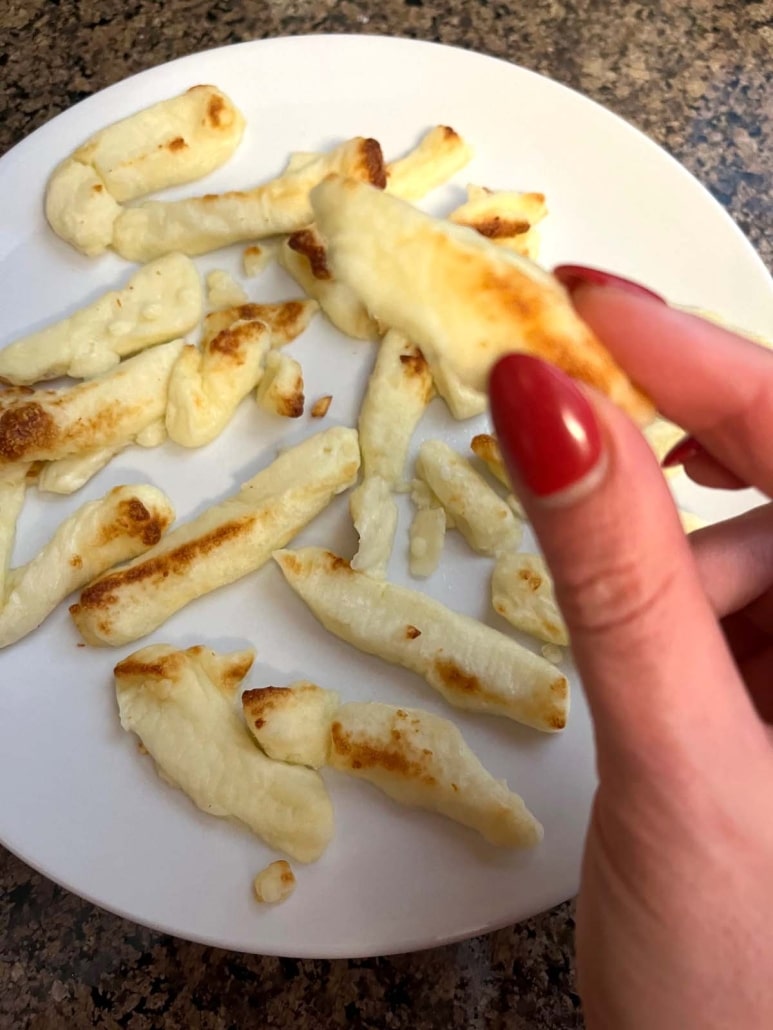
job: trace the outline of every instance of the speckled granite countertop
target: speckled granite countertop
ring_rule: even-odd
[[[0,6],[0,153],[71,104],[132,73],[202,49],[254,38],[311,32],[361,32],[411,36],[454,44],[507,58],[573,86],[629,119],[678,157],[728,209],[771,267],[773,263],[773,163],[770,64],[773,47],[773,1],[669,0],[610,3],[604,0],[389,0],[155,0],[5,0]],[[489,936],[415,955],[345,962],[280,960],[238,955],[184,942],[143,929],[94,908],[48,882],[0,848],[0,1028],[159,1027],[211,1030],[250,1026],[323,1030],[348,1024],[361,1028],[564,1030],[583,1026],[573,979],[573,925],[570,905]]]

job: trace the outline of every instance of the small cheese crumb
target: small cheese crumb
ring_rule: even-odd
[[[249,299],[247,295],[240,285],[225,271],[220,269],[216,269],[208,273],[206,278],[208,303],[211,310],[241,305],[247,303]]]
[[[563,651],[559,646],[552,644],[546,644],[541,648],[542,656],[548,661],[554,664],[559,664],[563,661],[564,655]]]
[[[332,395],[325,395],[316,400],[311,409],[311,418],[323,418],[327,413],[330,407],[332,400]]]
[[[270,864],[255,877],[253,887],[256,899],[260,903],[273,904],[280,903],[290,897],[294,891],[296,884],[295,876],[288,862],[284,860],[278,860]]]
[[[271,262],[275,254],[275,248],[266,244],[259,245],[253,244],[244,249],[243,256],[243,266],[244,274],[248,277],[253,277],[259,275]]]

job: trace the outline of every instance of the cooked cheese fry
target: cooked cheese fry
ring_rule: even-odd
[[[368,781],[402,804],[436,812],[475,830],[492,844],[505,847],[533,847],[542,841],[543,830],[520,797],[487,771],[466,743],[457,727],[450,721],[425,711],[371,702],[343,704],[336,712],[331,731],[330,765],[340,771]]]
[[[686,534],[689,534],[708,525],[706,520],[694,513],[679,509],[679,515],[682,526]]]
[[[568,632],[556,602],[550,573],[543,559],[538,554],[516,553],[506,553],[499,556],[494,567],[491,583],[491,594],[493,609],[516,628],[542,641],[567,647],[569,641]]]
[[[492,557],[504,551],[516,550],[522,538],[523,527],[510,508],[473,468],[469,462],[441,440],[428,440],[421,445],[416,462],[417,475],[423,479],[451,516],[455,525],[475,551]]]
[[[442,507],[418,508],[413,517],[409,531],[409,571],[413,577],[427,578],[434,573],[439,563],[442,553],[447,525],[446,515]]]
[[[119,663],[113,670],[122,728],[137,735],[166,781],[183,790],[204,813],[239,821],[268,844],[305,863],[319,859],[333,836],[333,810],[324,783],[317,772],[270,760],[252,739],[236,704],[236,694],[255,657],[251,650],[222,655],[199,646],[179,652],[169,645],[159,644],[141,649]]]
[[[319,768],[327,763],[330,746],[330,728],[340,701],[337,692],[324,689],[308,681],[299,681],[286,687],[267,687],[248,690],[242,694],[242,707],[247,725],[260,746],[269,757],[279,761]]]
[[[255,878],[253,882],[253,889],[257,902],[265,904],[278,904],[288,899],[295,890],[296,880],[289,863],[284,860],[279,860],[268,864]]]
[[[400,333],[390,329],[382,340],[361,408],[358,422],[364,474],[366,478],[376,476],[381,477],[390,488],[402,487],[406,457],[412,435],[433,394],[432,378],[422,353]]]
[[[311,201],[317,225],[326,243],[332,275],[351,286],[373,316],[382,323],[400,330],[422,350],[435,376],[447,369],[471,390],[484,391],[491,366],[503,354],[517,350],[550,360],[568,373],[600,390],[643,423],[653,416],[652,404],[639,392],[576,313],[564,288],[549,274],[520,254],[496,246],[473,230],[433,218],[401,200],[364,183],[331,174],[311,192]]]
[[[95,169],[113,197],[121,203],[168,187],[185,183],[201,178],[226,162],[239,144],[245,126],[244,118],[226,95],[212,85],[196,85],[180,95],[162,101],[108,126],[93,136],[72,154],[74,159]]]
[[[358,551],[352,560],[352,568],[379,579],[385,579],[397,527],[398,517],[397,507],[387,482],[379,476],[366,477],[350,496],[350,510],[359,539]]]
[[[110,291],[70,316],[33,334],[16,340],[0,350],[0,377],[13,384],[29,384],[62,376],[89,378],[112,369],[121,359],[155,344],[181,336],[198,324],[202,314],[201,286],[197,270],[189,258],[178,254],[171,254],[139,269],[121,290]]]
[[[544,195],[540,193],[524,193],[504,191],[493,191],[484,187],[469,185],[467,189],[468,201],[451,213],[448,218],[456,224],[470,227],[496,244],[515,251],[533,260],[537,257],[539,242],[538,230],[534,227],[548,214]]]
[[[244,119],[227,97],[213,86],[195,86],[179,96],[163,101],[103,129],[81,146],[55,170],[47,186],[45,205],[48,221],[57,234],[87,255],[94,256],[104,251],[111,243],[116,221],[121,212],[120,203],[166,187],[200,178],[228,159],[240,141],[244,126]]]
[[[232,418],[239,404],[259,383],[263,374],[265,358],[270,348],[270,330],[260,321],[239,321],[211,337],[206,330],[200,349],[193,346],[184,347],[173,369],[169,382],[166,415],[166,430],[173,441],[185,447],[198,447],[209,443],[219,435]]]
[[[183,341],[173,341],[145,351],[120,364],[117,368],[94,379],[61,390],[42,390],[15,398],[4,405],[0,396],[0,469],[14,463],[43,460],[54,461],[70,455],[114,447],[131,442],[142,430],[163,416],[166,408],[169,377],[183,347]]]
[[[280,551],[274,555],[289,585],[297,592],[325,628],[357,648],[421,674],[451,704],[464,709],[501,715],[547,732],[564,729],[569,705],[569,682],[552,665],[499,632],[471,618],[456,613],[423,594],[355,572],[346,560],[320,548],[305,548],[298,551]]]
[[[488,409],[488,398],[484,392],[471,388],[463,383],[453,370],[446,366],[435,366],[432,370],[432,378],[438,394],[446,404],[452,416],[459,421],[479,416]]]
[[[644,436],[660,464],[675,444],[684,437],[685,433],[679,426],[661,417],[657,417],[644,431]],[[680,470],[679,466],[662,470],[667,477],[675,476]]]
[[[52,230],[61,238],[86,256],[93,257],[104,253],[112,242],[115,224],[122,210],[121,206],[108,191],[100,175],[91,167],[69,157],[55,169],[46,187],[45,204],[45,215]]]
[[[498,442],[495,437],[489,434],[477,434],[471,441],[471,450],[486,466],[493,476],[503,485],[510,489],[509,477],[506,470]]]
[[[116,446],[99,449],[68,457],[44,464],[38,476],[37,484],[39,491],[67,495],[75,492],[80,488],[109,463],[112,458],[124,448],[121,444]]]
[[[317,254],[315,262],[309,252],[316,238],[312,229],[293,234],[282,244],[278,251],[279,263],[304,291],[310,297],[318,302],[323,312],[332,324],[346,334],[357,339],[372,340],[379,338],[379,328],[350,287],[334,279],[324,264],[324,255]],[[324,246],[319,240],[319,245],[324,253]]]
[[[271,346],[275,348],[283,346],[293,340],[305,330],[319,309],[319,305],[313,300],[294,300],[265,304],[249,303],[213,312],[207,315],[204,321],[203,336],[208,339],[213,339],[218,333],[240,321],[262,321],[271,331]]]
[[[419,200],[432,190],[446,182],[469,162],[473,155],[472,149],[451,127],[437,126],[432,128],[406,156],[387,165],[387,179],[386,190],[393,195],[409,201]]]
[[[153,486],[122,486],[114,489],[101,499],[87,503],[62,523],[52,538],[32,561],[6,574],[4,595],[0,600],[0,647],[8,646],[34,630],[67,595],[117,563],[141,554],[159,541],[163,533],[174,517],[174,511],[165,495]]]
[[[257,388],[256,401],[266,411],[286,418],[297,418],[303,415],[305,402],[303,373],[299,362],[285,353],[274,350],[267,354],[264,373]]]
[[[242,305],[248,303],[249,299],[245,291],[232,277],[229,273],[221,269],[214,269],[208,273],[206,280],[207,286],[207,301],[211,310]]]
[[[150,633],[187,604],[260,568],[277,548],[281,548],[329,503],[334,495],[353,485],[359,468],[359,449],[355,430],[332,427],[283,452],[272,464],[245,483],[237,492],[172,531],[146,555],[93,581],[69,610],[84,641],[97,646],[120,646]]]
[[[112,247],[127,260],[145,261],[173,251],[197,255],[238,242],[299,231],[312,223],[313,217],[309,195],[312,188],[333,172],[383,188],[387,179],[380,147],[376,140],[358,137],[273,180],[249,190],[207,195],[167,202],[149,201],[124,211],[116,218],[113,228]]]
[[[491,474],[502,484],[510,490],[512,489],[497,440],[491,434],[478,434],[471,440],[471,448],[473,452],[486,466]],[[516,515],[522,519],[526,519],[526,513],[520,501],[513,493],[507,495],[506,501]]]
[[[21,466],[0,479],[0,609],[6,590],[6,578],[12,557],[17,521],[23,505],[27,486],[27,466]]]

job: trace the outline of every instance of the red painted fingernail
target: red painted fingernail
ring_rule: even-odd
[[[503,454],[513,475],[538,497],[545,498],[571,487],[598,465],[603,451],[603,438],[596,415],[588,399],[575,383],[560,370],[539,359],[524,354],[510,354],[501,359],[492,370],[489,386],[492,415]]]
[[[650,298],[661,303],[666,303],[662,297],[653,291],[635,282],[602,270],[576,265],[567,264],[558,266],[552,271],[555,277],[571,295],[580,287],[586,285],[607,286],[616,288],[629,293]]]
[[[682,465],[691,458],[706,454],[705,448],[692,436],[686,436],[673,447],[669,450],[661,462],[662,468],[670,468]]]

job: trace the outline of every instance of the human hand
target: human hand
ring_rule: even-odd
[[[493,418],[503,454],[551,569],[594,721],[599,783],[586,845],[577,918],[578,973],[589,1028],[681,1030],[762,1030],[773,1025],[773,505],[685,536],[665,481],[642,435],[618,408],[537,359],[511,354],[492,371],[490,389]],[[670,309],[647,291],[623,282],[601,285],[592,271],[558,269],[578,311],[634,381],[650,394],[660,411],[692,435],[676,454],[690,476],[706,485],[753,485],[773,497],[773,353],[693,316]]]

